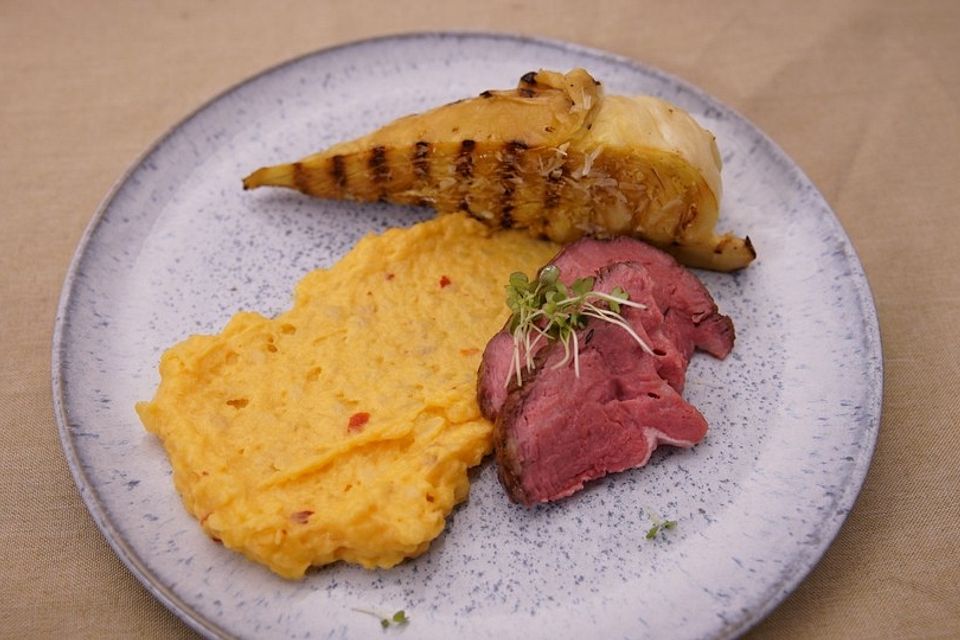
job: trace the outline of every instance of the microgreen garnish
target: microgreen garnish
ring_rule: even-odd
[[[630,301],[628,293],[618,286],[609,293],[594,291],[595,279],[591,277],[577,279],[569,287],[560,281],[560,269],[554,265],[548,265],[541,270],[536,280],[531,282],[526,274],[519,272],[511,274],[506,290],[506,303],[512,314],[508,325],[514,341],[511,371],[505,383],[515,374],[518,387],[522,382],[522,371],[524,366],[529,373],[534,370],[533,353],[541,340],[557,340],[563,345],[565,357],[552,368],[564,367],[572,358],[576,377],[579,377],[579,344],[575,333],[584,327],[589,319],[596,319],[616,325],[627,331],[646,353],[653,355],[652,351],[620,314],[622,305],[646,310],[646,305]]]
[[[653,524],[647,532],[645,537],[648,541],[654,539],[663,531],[676,528],[677,524],[678,524],[676,520],[670,520],[662,521],[658,518],[654,516],[650,516]]]
[[[379,619],[382,628],[386,629],[392,626],[401,626],[409,623],[410,619],[406,614],[404,610],[399,610],[390,616],[384,615],[375,611],[357,608],[351,610],[375,617]]]

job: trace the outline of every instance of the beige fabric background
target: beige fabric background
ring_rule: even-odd
[[[817,183],[839,216],[864,262],[878,305],[886,369],[884,413],[877,452],[860,499],[832,548],[798,590],[750,634],[756,638],[960,638],[960,519],[958,459],[960,341],[956,327],[960,309],[960,2],[872,2],[857,0],[798,2],[691,1],[587,3],[560,0],[537,8],[521,2],[252,2],[181,1],[150,4],[97,1],[70,3],[0,0],[0,478],[0,637],[192,637],[192,632],[150,597],[114,556],[84,509],[61,452],[51,406],[49,345],[62,278],[82,232],[108,188],[154,139],[208,98],[263,68],[317,48],[383,33],[435,29],[504,30],[569,40],[623,54],[682,76],[749,117],[783,147]]]

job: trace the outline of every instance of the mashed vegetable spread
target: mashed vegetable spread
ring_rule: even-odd
[[[312,271],[297,286],[293,308],[271,320],[255,313],[238,313],[218,336],[194,336],[166,351],[160,362],[161,383],[153,400],[136,406],[145,427],[161,438],[171,460],[175,484],[189,510],[212,538],[289,578],[301,577],[308,567],[343,560],[367,567],[389,567],[423,552],[443,528],[447,513],[468,494],[467,470],[491,450],[491,425],[481,417],[475,398],[476,374],[484,344],[504,322],[503,286],[512,271],[533,272],[556,252],[557,246],[514,231],[494,232],[459,213],[365,238],[332,269]]]

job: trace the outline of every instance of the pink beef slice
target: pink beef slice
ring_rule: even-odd
[[[645,267],[633,262],[618,262],[600,269],[596,275],[595,290],[604,293],[610,293],[618,287],[628,291],[632,302],[645,305],[647,309],[641,310],[625,305],[621,306],[621,315],[639,336],[643,338],[653,355],[653,365],[658,375],[679,393],[683,390],[685,374],[693,348],[686,342],[679,346],[675,334],[675,328],[668,323],[655,299],[655,284]]]
[[[477,397],[480,410],[487,419],[494,421],[507,397],[508,391],[507,385],[512,375],[513,339],[506,327],[498,332],[487,344],[483,353],[477,379]]]
[[[724,358],[732,349],[735,335],[733,324],[729,317],[720,314],[713,299],[699,280],[667,254],[640,241],[625,237],[610,240],[584,238],[565,247],[551,262],[560,269],[562,280],[568,284],[578,278],[596,275],[603,267],[619,262],[628,262],[644,266],[653,281],[653,297],[664,316],[663,332],[673,343],[683,357],[683,366],[680,371],[663,372],[678,394],[683,392],[686,365],[696,347],[718,358]],[[508,394],[507,378],[512,360],[513,339],[504,329],[489,342],[484,352],[478,376],[478,400],[483,415],[494,422]]]
[[[721,359],[726,357],[732,349],[735,336],[733,324],[729,317],[719,314],[717,306],[709,292],[691,271],[682,266],[670,255],[643,242],[627,237],[619,237],[608,240],[585,238],[569,245],[550,261],[560,269],[562,279],[566,282],[594,274],[603,267],[615,262],[634,262],[646,268],[654,283],[654,297],[667,319],[667,323],[678,339],[692,341],[693,346]]]
[[[660,442],[688,448],[703,439],[708,425],[697,409],[685,401],[677,390],[663,376],[663,359],[673,360],[673,367],[686,366],[681,352],[664,332],[665,318],[654,301],[655,284],[645,268],[634,263],[619,263],[600,270],[596,290],[608,291],[619,285],[629,292],[631,300],[647,305],[647,309],[622,308],[622,315],[639,336],[660,355],[648,355],[626,331],[612,324],[593,321],[579,334],[580,374],[577,378],[572,362],[555,370],[553,366],[564,358],[562,344],[552,343],[537,354],[537,369],[526,377],[522,386],[512,385],[495,422],[494,441],[500,480],[512,500],[528,506],[569,496],[583,487],[584,483],[610,473],[644,465]]]

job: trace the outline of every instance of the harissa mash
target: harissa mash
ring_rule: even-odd
[[[212,538],[289,578],[301,577],[308,567],[343,560],[367,567],[389,567],[423,552],[443,528],[446,515],[468,492],[467,470],[491,450],[491,425],[481,417],[475,398],[476,374],[484,344],[504,323],[503,287],[512,271],[533,272],[556,252],[556,244],[532,239],[524,231],[495,233],[459,213],[365,238],[332,269],[312,271],[297,286],[293,308],[272,320],[255,313],[238,313],[218,336],[194,336],[166,351],[160,363],[161,382],[153,400],[136,406],[144,425],[164,442],[184,504]]]

